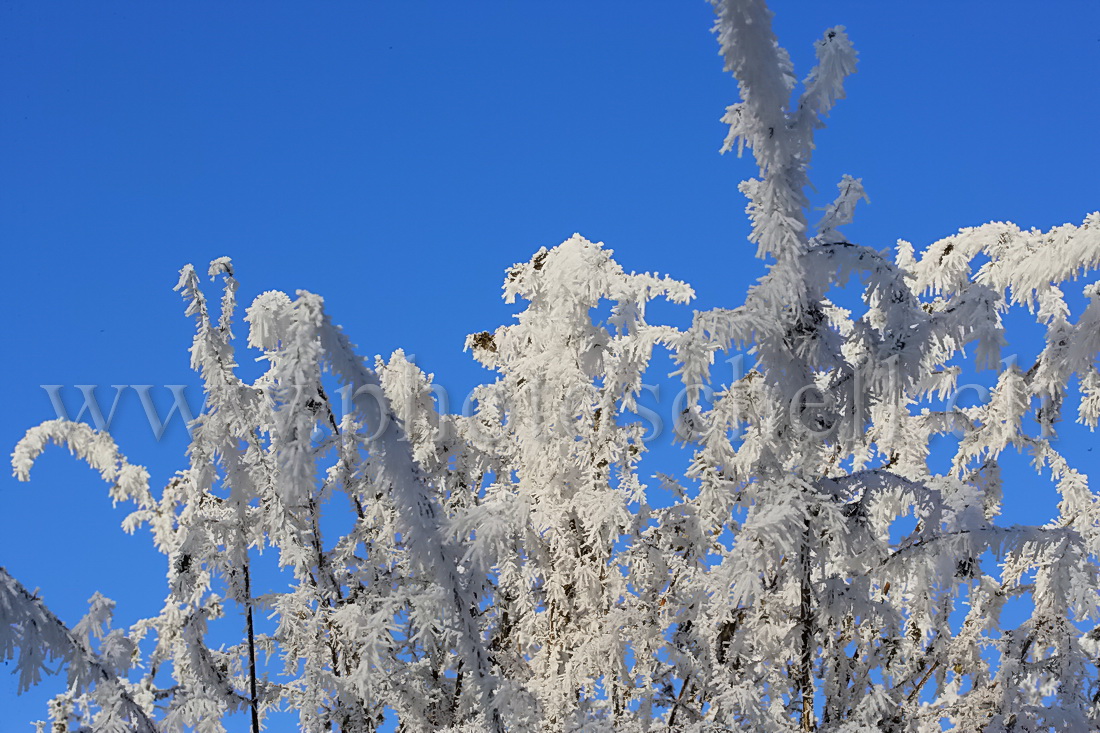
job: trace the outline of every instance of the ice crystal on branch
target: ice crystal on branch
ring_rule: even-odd
[[[522,308],[514,324],[469,335],[466,350],[495,375],[461,414],[438,409],[436,383],[403,352],[365,361],[313,293],[264,292],[246,309],[247,343],[267,369],[257,380],[241,378],[233,345],[237,282],[228,258],[213,261],[207,274],[223,284],[217,316],[193,267],[183,268],[178,287],[197,326],[190,359],[205,384],[206,407],[194,423],[187,464],[157,496],[107,435],[80,424],[56,420],[31,429],[12,454],[15,474],[24,481],[47,443],[63,444],[102,475],[114,500],[137,504],[124,527],[147,525],[169,565],[163,611],[127,630],[109,629],[111,603],[97,594],[86,619],[69,631],[37,599],[0,569],[0,657],[14,658],[23,686],[36,682],[51,658],[69,666],[70,687],[50,708],[56,722],[103,730],[222,731],[232,713],[247,715],[254,731],[276,709],[296,710],[302,730],[372,731],[399,721],[401,731],[790,731],[1091,730],[1100,726],[1097,673],[1100,507],[1084,476],[1052,440],[1069,404],[1090,429],[1100,420],[1100,284],[1085,284],[1086,308],[1074,315],[1065,294],[1100,265],[1100,214],[1041,233],[998,222],[962,230],[920,251],[901,240],[892,252],[849,242],[842,232],[867,196],[860,179],[845,175],[818,225],[811,227],[806,192],[815,136],[855,69],[856,55],[842,27],[829,29],[816,45],[817,64],[800,85],[763,0],[714,0],[721,55],[739,84],[741,101],[727,109],[725,150],[751,151],[759,174],[742,185],[758,256],[768,260],[768,271],[736,307],[697,312],[686,330],[650,322],[646,306],[657,298],[686,306],[694,292],[680,280],[623,271],[606,247],[577,235],[507,270],[503,298]],[[638,401],[655,349],[671,354],[688,400],[678,419],[691,461],[685,476],[664,477],[657,502]],[[1021,452],[1060,494],[1057,518],[1042,526],[1004,525],[1000,460]],[[1011,309],[1030,313],[1046,332],[1036,362],[1002,367],[986,401],[966,408],[949,399],[964,368],[999,368]],[[751,353],[751,369],[723,388],[710,376],[715,357],[737,348]],[[240,618],[235,644],[213,644],[212,626]],[[256,577],[283,569],[290,587],[258,589]],[[845,308],[829,298],[837,290],[860,296]],[[1019,621],[1004,611],[1017,600],[1028,610]]]

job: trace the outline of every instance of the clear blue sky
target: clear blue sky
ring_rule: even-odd
[[[0,440],[8,452],[27,427],[55,416],[42,384],[195,384],[186,364],[192,328],[173,289],[180,265],[233,257],[246,303],[263,290],[305,288],[324,295],[328,310],[368,355],[403,347],[456,394],[489,377],[461,349],[466,334],[506,323],[513,311],[498,300],[504,268],[577,232],[612,247],[625,268],[669,273],[696,286],[699,307],[736,306],[764,265],[753,259],[737,182],[755,172],[750,160],[716,154],[724,133],[719,117],[736,98],[736,84],[722,72],[706,2],[259,3],[17,2],[0,2],[0,240],[7,305]],[[824,204],[844,172],[862,178],[872,201],[847,231],[852,240],[882,248],[904,237],[920,247],[961,227],[999,219],[1042,228],[1080,220],[1099,206],[1100,4],[1083,0],[1053,2],[956,3],[776,2],[777,29],[804,76],[812,59],[812,43],[828,25],[845,24],[861,55],[860,68],[820,140],[812,175]],[[117,599],[122,624],[155,612],[163,595],[164,562],[143,533],[127,538],[98,478],[58,450],[41,460],[30,483],[0,482],[0,562],[73,623],[95,589]],[[149,465],[157,485],[183,465],[184,431],[177,422],[159,444],[151,436],[135,393],[124,393],[113,431],[134,462]],[[0,670],[0,729],[45,715],[42,701],[61,688],[58,678],[16,701],[14,679]],[[1034,509],[1023,484],[1016,500]]]

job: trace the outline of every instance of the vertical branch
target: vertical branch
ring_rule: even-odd
[[[800,551],[800,569],[799,574],[800,592],[799,621],[801,628],[799,658],[797,670],[797,683],[801,702],[800,721],[800,729],[805,733],[815,730],[814,707],[814,689],[812,671],[813,654],[814,650],[813,639],[812,601],[810,547],[811,520],[807,518]]]
[[[259,733],[260,729],[259,725],[258,706],[256,661],[252,597],[251,593],[249,564],[247,558],[244,567],[244,583],[246,610],[246,618],[249,664],[249,694],[251,717],[251,733]]]

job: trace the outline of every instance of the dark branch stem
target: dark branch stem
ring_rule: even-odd
[[[246,559],[244,566],[244,584],[246,607],[246,616],[249,662],[249,696],[251,716],[251,733],[260,733],[258,709],[257,674],[253,612],[253,607],[250,583],[249,565]]]
[[[809,543],[811,528],[807,518],[801,551],[799,623],[801,627],[800,642],[800,656],[797,669],[797,683],[801,702],[800,721],[800,729],[806,733],[815,730],[814,705],[814,691],[812,669],[814,647],[813,638],[811,568]]]

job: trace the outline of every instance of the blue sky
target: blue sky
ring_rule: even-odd
[[[748,229],[736,183],[755,172],[750,160],[718,155],[723,107],[737,100],[734,81],[722,73],[707,3],[569,1],[550,3],[267,3],[5,2],[0,5],[0,231],[8,309],[0,441],[10,450],[26,428],[55,416],[43,384],[99,384],[109,405],[113,384],[196,384],[187,367],[191,326],[173,289],[180,266],[231,255],[242,283],[242,303],[268,289],[316,291],[363,352],[387,354],[401,346],[455,395],[490,377],[461,349],[466,334],[506,323],[514,311],[498,298],[505,268],[577,232],[612,247],[624,268],[672,274],[697,288],[696,307],[735,306],[764,267],[745,240]],[[844,24],[860,53],[860,69],[821,135],[812,173],[818,206],[831,198],[842,173],[862,177],[871,200],[847,231],[851,240],[883,248],[904,237],[919,247],[966,226],[999,219],[1042,228],[1080,219],[1100,206],[1098,122],[1100,115],[1100,3],[1068,0],[1057,3],[775,3],[777,31],[804,76],[812,60],[812,43],[828,25]],[[73,623],[97,588],[118,601],[123,624],[155,612],[163,595],[164,562],[142,533],[127,538],[98,478],[58,450],[43,458],[28,484],[0,482],[0,562]],[[179,422],[154,441],[135,393],[123,392],[113,432],[132,460],[149,466],[158,484],[183,465],[186,436]],[[43,700],[61,688],[58,678],[16,700],[14,678],[0,672],[0,723],[5,730],[44,714]],[[1034,507],[1028,481],[1015,487],[1020,505]]]

